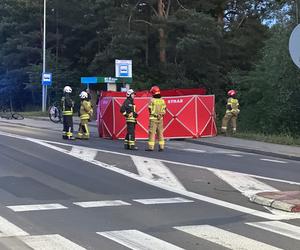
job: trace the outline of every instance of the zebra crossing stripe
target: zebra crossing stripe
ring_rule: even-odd
[[[24,243],[30,247],[35,250],[52,250],[56,249],[65,250],[84,250],[86,249],[65,238],[60,235],[56,234],[52,234],[54,235],[43,235],[29,236],[25,236],[20,238]]]
[[[29,234],[23,230],[10,222],[4,218],[0,216],[0,237],[6,237],[21,236],[25,236]]]
[[[243,250],[256,249],[273,250],[277,250],[281,249],[243,236],[209,225],[195,225],[193,226],[187,226],[173,227],[176,229],[192,235],[203,239],[222,246],[234,250]]]
[[[150,235],[144,233],[137,230],[123,230],[119,231],[115,231],[99,232],[96,233],[118,243],[133,250],[183,250],[183,249],[165,241],[159,239]]]
[[[300,240],[300,227],[295,226],[290,224],[278,221],[265,221],[267,222],[263,222],[245,223],[248,225],[258,228],[268,231],[272,232],[291,238],[298,240]]]
[[[60,204],[38,204],[34,205],[24,205],[8,206],[6,207],[16,212],[22,212],[31,211],[48,210],[66,209],[68,209],[68,208]]]
[[[131,205],[132,204],[119,200],[112,200],[110,201],[98,201],[80,202],[76,202],[72,203],[74,204],[81,207],[86,208],[100,207],[117,206]]]
[[[164,198],[146,199],[134,199],[134,201],[147,205],[158,204],[165,204],[182,203],[187,203],[194,202],[193,200],[189,200],[184,198],[178,197],[174,197],[176,198]]]

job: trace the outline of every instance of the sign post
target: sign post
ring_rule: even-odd
[[[46,69],[46,10],[47,0],[44,0],[44,15],[43,32],[43,76],[44,76]],[[47,99],[47,85],[42,84],[42,112],[44,112],[46,111]],[[43,83],[43,80],[42,81]]]

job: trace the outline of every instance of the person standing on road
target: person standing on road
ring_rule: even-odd
[[[164,149],[165,143],[163,135],[163,118],[166,112],[166,106],[165,102],[161,97],[161,95],[160,90],[158,86],[154,86],[150,89],[150,93],[151,93],[153,97],[150,102],[148,107],[149,111],[150,120],[149,123],[149,134],[148,147],[145,151],[153,151],[155,147],[155,138],[156,134],[157,134],[159,145],[159,151],[163,151]]]
[[[120,111],[124,116],[126,119],[127,129],[127,133],[124,142],[124,148],[127,149],[132,150],[136,150],[138,149],[135,144],[135,128],[137,121],[138,114],[136,112],[136,107],[134,103],[134,101],[135,93],[133,89],[129,89],[126,93],[126,99],[122,105],[120,109]]]
[[[81,99],[81,103],[79,112],[80,118],[79,130],[77,136],[78,139],[86,139],[86,140],[90,138],[90,132],[88,124],[92,116],[93,112],[93,110],[90,99],[87,92],[83,91],[79,95]]]
[[[62,138],[65,139],[72,140],[76,139],[73,136],[73,113],[74,103],[70,96],[72,92],[72,88],[69,86],[65,86],[63,90],[64,94],[64,95],[61,100],[62,105],[63,125],[63,131]]]
[[[239,112],[240,112],[238,99],[236,99],[236,91],[234,90],[230,90],[227,92],[228,98],[226,108],[226,112],[222,120],[222,125],[221,130],[224,134],[225,133],[227,132],[227,126],[229,121],[231,121],[233,133],[236,133],[237,127],[237,119]]]

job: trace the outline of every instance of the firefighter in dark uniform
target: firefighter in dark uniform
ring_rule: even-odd
[[[228,122],[231,121],[233,133],[236,133],[237,127],[237,120],[239,112],[240,112],[238,99],[236,99],[236,91],[234,90],[230,90],[227,92],[228,98],[226,108],[226,112],[222,120],[222,124],[221,131],[224,133],[228,132],[227,131]]]
[[[156,134],[157,134],[159,146],[159,151],[163,151],[164,149],[165,143],[163,133],[163,118],[166,113],[166,105],[165,101],[161,98],[161,95],[160,90],[158,86],[154,86],[150,89],[150,93],[151,93],[153,97],[150,102],[148,107],[149,111],[149,120],[150,118],[149,125],[149,134],[148,147],[145,151],[153,151],[155,147],[155,140]]]
[[[91,103],[88,93],[84,91],[82,91],[79,96],[80,96],[81,100],[80,110],[79,111],[80,119],[79,130],[77,136],[78,139],[86,139],[86,140],[90,138],[90,132],[89,128],[88,123],[91,119],[93,112],[92,104]]]
[[[124,142],[124,147],[125,149],[136,150],[138,149],[135,144],[135,128],[137,121],[138,114],[136,112],[136,108],[134,102],[135,93],[134,90],[130,89],[126,91],[126,99],[122,105],[120,111],[124,116],[126,119],[127,129],[127,133]]]
[[[70,96],[72,92],[72,88],[69,86],[65,86],[63,90],[64,94],[64,95],[61,100],[62,105],[63,125],[63,131],[62,138],[65,139],[72,140],[76,139],[73,136],[73,111],[74,103]]]

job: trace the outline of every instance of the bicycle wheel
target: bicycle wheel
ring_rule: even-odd
[[[51,121],[55,123],[59,123],[61,121],[60,112],[58,108],[54,106],[52,106],[51,108],[50,106],[49,113],[49,117]]]
[[[12,117],[15,119],[19,120],[23,120],[24,118],[24,116],[18,113],[12,113]]]

